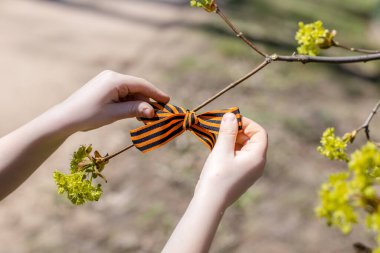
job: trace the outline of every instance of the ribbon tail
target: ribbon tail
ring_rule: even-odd
[[[182,127],[183,117],[175,115],[172,115],[166,118],[144,126],[138,128],[130,131],[131,138],[134,145],[139,150],[144,153],[154,150],[164,145],[172,140],[181,134],[185,131]]]
[[[216,142],[216,135],[197,125],[193,125],[190,129],[191,132],[203,143],[211,150],[212,150]]]
[[[220,110],[216,110],[210,111],[203,113],[198,116],[199,122],[199,126],[216,135],[219,133],[221,121],[223,117],[224,114],[229,113],[234,113],[237,119],[238,123],[238,127],[239,131],[242,130],[242,117],[241,115],[238,107],[232,107],[234,108]]]

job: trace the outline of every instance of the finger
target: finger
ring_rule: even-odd
[[[150,101],[149,97],[146,96],[141,94],[136,94],[136,96],[135,94],[131,100],[137,100],[144,101],[149,103]]]
[[[137,100],[142,101],[149,103],[151,103],[150,99],[147,97],[143,95],[139,94],[134,94],[136,95],[128,95],[119,101],[125,102],[132,101],[133,101]],[[139,121],[142,121],[142,118],[141,117],[137,117],[135,118]]]
[[[242,121],[243,125],[243,133],[247,136],[249,137],[249,142],[248,140],[242,149],[243,150],[247,151],[254,150],[258,150],[258,149],[262,150],[266,152],[268,145],[268,137],[267,133],[263,127],[262,127],[257,123],[247,118],[243,117]]]
[[[231,113],[226,113],[223,117],[221,123],[217,141],[215,145],[213,153],[214,152],[216,152],[221,155],[227,155],[234,154],[234,149],[238,132],[238,125],[237,120],[235,114]]]
[[[118,88],[120,92],[119,95],[122,97],[127,95],[136,94],[140,94],[146,97],[154,99],[156,101],[164,103],[168,103],[170,99],[170,97],[164,92],[159,89],[149,82],[141,78],[136,77],[132,76],[128,76],[120,74],[121,79],[121,83]]]
[[[127,101],[129,102],[115,103],[107,105],[106,109],[106,113],[112,118],[116,120],[122,119],[124,118],[139,117],[143,117],[150,118],[154,116],[154,110],[152,106],[148,103],[143,101]]]
[[[150,99],[147,97],[143,95],[139,94],[136,94],[132,95],[128,95],[119,99],[120,102],[135,101],[135,100],[144,101],[150,103]]]
[[[265,131],[265,129],[257,123],[250,119],[245,117],[242,117],[242,134],[246,135],[249,138],[253,137],[253,136],[259,132],[264,131]]]

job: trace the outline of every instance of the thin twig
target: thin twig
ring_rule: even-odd
[[[273,54],[275,55],[269,56],[271,57],[273,61],[297,62],[300,62],[305,64],[314,62],[315,63],[331,63],[338,64],[349,63],[366,62],[376,60],[380,60],[380,53],[375,53],[377,54],[370,54],[354,56],[335,57],[321,56],[315,56],[299,55],[285,56],[279,55]]]
[[[267,57],[265,61],[264,61],[250,72],[236,81],[232,83],[216,94],[212,97],[208,99],[204,102],[192,110],[193,111],[195,112],[199,110],[207,105],[225,93],[231,89],[235,87],[252,76],[258,72],[271,62]]]
[[[221,10],[219,7],[217,7],[216,12],[223,20],[233,31],[235,33],[237,37],[244,41],[247,45],[262,56],[266,58],[268,55],[261,50],[256,47],[250,40],[246,38],[242,32],[240,31],[239,30]]]
[[[111,155],[109,155],[105,157],[104,156],[105,161],[108,161],[118,155],[128,150],[133,147],[135,146],[132,144],[130,144],[130,145],[123,149]]]
[[[380,99],[372,110],[370,114],[367,118],[363,125],[356,129],[357,133],[358,132],[364,129],[365,131],[366,137],[369,142],[371,140],[370,135],[370,133],[369,126],[372,120],[379,109],[380,107]]]
[[[339,43],[340,42],[333,41],[333,46],[347,50],[353,52],[358,52],[368,54],[375,54],[380,53],[380,51],[378,50],[374,50],[360,49],[346,46]]]

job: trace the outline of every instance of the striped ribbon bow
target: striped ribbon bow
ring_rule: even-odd
[[[169,142],[187,130],[191,131],[202,142],[211,149],[213,148],[216,141],[216,135],[218,134],[222,118],[224,114],[230,112],[236,114],[240,131],[242,128],[242,124],[240,112],[238,107],[234,107],[229,109],[216,110],[210,111],[197,115],[193,112],[171,104],[151,103],[155,111],[155,116],[152,118],[141,118],[145,125],[130,131],[131,136],[134,146],[144,153],[151,151],[160,147]]]

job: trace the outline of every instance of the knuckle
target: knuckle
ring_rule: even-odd
[[[101,72],[100,75],[105,76],[110,75],[114,73],[114,71],[110,70],[105,70]]]
[[[118,75],[119,74],[111,70],[105,70],[103,71],[102,71],[100,75],[106,79],[111,80],[116,79]]]
[[[134,113],[139,113],[141,111],[140,108],[140,104],[136,103],[132,103],[130,106],[130,111]]]
[[[136,80],[139,82],[144,83],[148,82],[146,80],[140,77],[136,77]]]
[[[142,102],[138,103],[136,105],[136,111],[140,112],[138,113],[143,113],[144,109],[145,109],[147,108],[146,103]]]
[[[153,86],[150,82],[145,79],[141,78],[138,78],[139,83],[141,83],[141,84],[150,88],[154,87]]]

